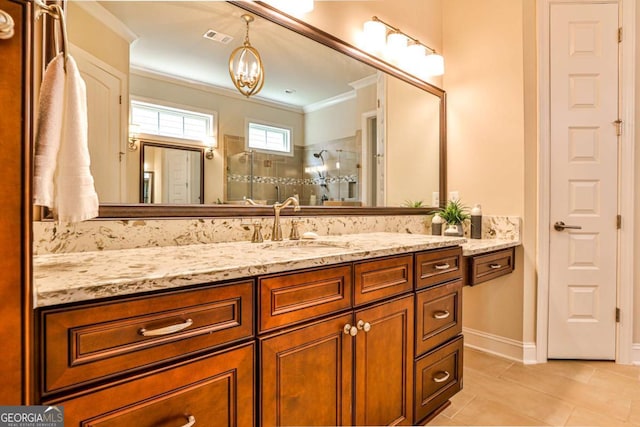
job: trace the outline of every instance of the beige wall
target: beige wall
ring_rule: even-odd
[[[414,37],[438,51],[442,51],[442,5],[448,1],[438,0],[372,0],[368,1],[316,1],[314,11],[301,19],[355,46],[359,46],[360,34],[364,22],[370,19],[374,15]],[[438,77],[429,81],[437,86],[442,86],[442,79]]]
[[[352,98],[342,102],[315,111],[309,112],[305,115],[305,145],[321,144],[334,140],[347,137],[353,137],[360,128],[360,122],[356,111],[357,99]]]
[[[458,191],[463,202],[468,205],[481,203],[484,214],[513,215],[523,217],[525,226],[535,222],[535,218],[525,217],[525,196],[535,197],[535,193],[525,195],[525,141],[523,15],[523,2],[510,0],[451,0],[443,3],[443,50],[447,65],[444,82],[448,95],[448,189]],[[530,314],[530,305],[535,306],[535,301],[525,300],[525,274],[523,260],[532,257],[527,240],[516,252],[516,268],[514,273],[477,287],[464,289],[464,326],[487,333],[519,341],[525,340],[523,325],[525,312]]]
[[[215,203],[218,199],[225,200],[224,191],[224,135],[231,135],[244,137],[245,118],[255,119],[291,127],[294,145],[303,145],[304,137],[304,115],[300,112],[295,112],[234,96],[227,96],[191,85],[155,79],[145,76],[132,74],[130,83],[132,96],[160,100],[171,103],[175,106],[187,106],[217,113],[218,122],[218,147],[215,151],[214,159],[205,159],[205,204]],[[137,187],[138,180],[128,179],[128,182],[134,181],[135,185],[128,189],[136,195],[139,191]],[[132,155],[136,156],[139,165],[139,150]]]
[[[466,205],[481,203],[485,214],[521,216],[524,223],[524,244],[516,253],[516,269],[513,274],[474,288],[466,288],[464,298],[465,327],[519,341],[529,342],[535,340],[535,273],[536,163],[536,144],[535,29],[535,0],[438,0],[418,2],[404,0],[391,2],[317,2],[313,13],[305,17],[306,21],[357,46],[361,24],[373,14],[392,23],[443,53],[445,57],[445,76],[432,82],[448,92],[448,182],[450,190],[457,190]]]
[[[129,43],[105,24],[95,18],[74,2],[68,2],[67,15],[67,26],[68,38],[72,43],[125,74],[129,74]]]
[[[386,206],[402,206],[409,202],[422,201],[425,206],[431,206],[432,192],[439,190],[439,157],[432,154],[439,153],[440,99],[427,92],[394,78],[388,78],[385,85],[386,121],[385,119],[386,143],[385,153],[386,165]]]

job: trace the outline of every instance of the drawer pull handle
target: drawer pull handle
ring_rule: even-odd
[[[371,324],[362,320],[359,320],[357,324],[357,329],[360,330],[364,330],[365,333],[370,331],[371,329]]]
[[[488,266],[492,269],[498,269],[502,268],[502,265],[500,264],[491,264]]]
[[[450,268],[450,265],[447,263],[443,263],[445,264],[438,264],[433,267],[437,270],[445,270]]]
[[[344,334],[352,336],[356,336],[358,332],[358,328],[349,324],[346,324],[343,328],[343,330]]]
[[[188,319],[182,323],[161,328],[157,329],[148,330],[144,328],[139,329],[139,334],[146,337],[151,336],[160,336],[167,335],[184,330],[193,324],[193,319]]]
[[[195,425],[196,424],[196,420],[194,416],[193,415],[189,415],[188,418],[188,422],[182,426],[180,427],[191,427]]]
[[[437,374],[439,374],[439,376],[435,376],[433,377],[433,381],[437,383],[442,383],[447,381],[450,377],[450,373],[446,371],[441,371]]]
[[[442,310],[444,311],[438,311],[433,314],[433,318],[438,319],[445,319],[449,317],[450,316],[450,312],[446,310]]]

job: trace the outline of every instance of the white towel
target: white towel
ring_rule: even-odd
[[[97,217],[99,203],[90,169],[90,160],[88,146],[86,87],[72,56],[67,57],[67,70],[65,74],[63,54],[58,54],[48,66],[43,79],[39,103],[39,115],[36,139],[34,187],[35,193],[34,204],[50,207],[56,219],[60,222],[77,222]]]

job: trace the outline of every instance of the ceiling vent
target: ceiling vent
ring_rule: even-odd
[[[223,44],[229,44],[233,39],[233,37],[229,35],[213,30],[214,29],[208,29],[203,35],[203,37]]]

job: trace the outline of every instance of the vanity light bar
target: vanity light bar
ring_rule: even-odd
[[[438,76],[444,74],[444,58],[437,53],[435,49],[421,42],[417,39],[405,33],[398,28],[374,16],[370,20],[364,23],[364,49],[370,52],[383,55],[389,61],[407,70],[411,73],[420,77]]]

